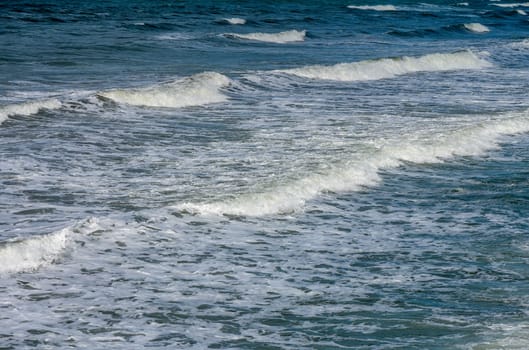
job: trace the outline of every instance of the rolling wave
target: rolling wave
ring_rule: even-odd
[[[479,23],[467,23],[469,24],[464,24],[464,27],[468,30],[475,33],[483,33],[490,32],[490,29],[486,26]]]
[[[362,159],[347,162],[340,167],[336,167],[324,174],[314,174],[286,184],[280,184],[264,192],[244,194],[236,198],[210,203],[183,203],[172,208],[184,212],[201,215],[214,215],[263,216],[281,214],[286,214],[302,210],[305,203],[324,193],[336,193],[357,191],[368,186],[374,186],[382,180],[378,174],[380,170],[397,168],[405,162],[421,164],[438,163],[454,157],[465,156],[478,156],[497,147],[501,136],[529,132],[529,111],[519,114],[504,115],[501,119],[444,133],[430,135],[418,141],[408,141],[404,139],[385,146],[369,154],[364,154]]]
[[[299,31],[295,30],[286,31],[277,33],[259,33],[241,34],[229,33],[224,36],[230,37],[249,40],[265,42],[283,44],[293,42],[299,42],[304,41],[306,34],[306,30]]]
[[[246,20],[241,18],[225,18],[224,17],[223,22],[234,25],[241,25],[246,24]]]
[[[342,63],[331,66],[316,65],[284,70],[278,70],[276,72],[294,75],[305,78],[326,80],[345,81],[357,81],[376,80],[395,77],[400,75],[417,72],[442,71],[469,69],[477,69],[490,67],[491,63],[479,57],[474,53],[470,51],[463,51],[459,52],[446,54],[439,53],[426,55],[419,57],[410,57],[388,58],[362,61],[350,63]]]
[[[156,85],[148,88],[126,89],[118,89],[100,92],[99,91],[98,96],[120,103],[137,106],[158,107],[169,107],[174,108],[192,106],[198,106],[226,101],[227,97],[220,92],[220,88],[228,86],[231,81],[228,77],[216,72],[204,72],[171,83]]]
[[[382,11],[397,11],[397,8],[393,5],[364,5],[360,6],[350,5],[347,7],[351,9],[363,10]]]
[[[11,116],[18,115],[27,116],[35,114],[44,109],[56,109],[60,108],[62,104],[59,100],[55,99],[49,99],[45,100],[32,101],[14,104],[4,105],[6,106],[0,106],[0,125]]]

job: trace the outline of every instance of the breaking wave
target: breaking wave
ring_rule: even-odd
[[[56,99],[49,99],[45,100],[32,101],[14,104],[4,105],[6,106],[0,106],[0,125],[11,116],[17,115],[21,115],[26,116],[35,114],[44,109],[57,109],[61,107],[61,102]]]
[[[324,174],[313,174],[290,183],[278,185],[266,191],[255,193],[244,194],[234,199],[209,203],[184,203],[172,208],[180,211],[202,215],[219,215],[262,216],[280,214],[286,214],[302,210],[305,203],[324,193],[335,193],[357,191],[368,186],[374,186],[381,181],[379,171],[383,169],[390,169],[398,167],[404,162],[419,163],[438,163],[454,157],[463,156],[479,156],[492,149],[497,148],[500,136],[529,132],[529,110],[519,115],[504,116],[504,120],[494,120],[487,123],[468,127],[441,134],[431,135],[421,140],[412,142],[404,140],[387,145],[369,154],[365,154],[362,159],[347,162],[343,165],[335,168]]]
[[[396,7],[392,5],[363,5],[361,6],[349,5],[348,8],[353,9],[363,10],[382,11],[397,11]]]
[[[355,81],[376,80],[390,78],[409,73],[431,71],[443,71],[467,69],[478,69],[493,66],[489,62],[470,51],[462,51],[460,52],[445,54],[439,53],[426,55],[419,57],[408,57],[390,58],[362,61],[350,63],[342,63],[331,66],[327,66],[317,65],[291,69],[275,71],[282,73],[290,74],[306,78],[315,79],[343,81]]]
[[[138,106],[161,107],[171,107],[176,108],[190,106],[197,106],[226,101],[227,97],[220,92],[220,88],[228,86],[231,81],[228,77],[216,72],[204,72],[171,83],[156,85],[148,88],[126,89],[118,89],[100,92],[97,95],[121,103]]]
[[[526,7],[529,7],[529,2],[524,2],[526,3],[510,3],[502,4],[504,3],[492,4],[493,5],[498,7],[507,8]]]
[[[236,25],[242,25],[246,23],[246,20],[241,18],[224,18],[223,21],[229,24]]]
[[[225,36],[230,37],[249,40],[282,44],[287,43],[304,41],[306,34],[306,30],[299,31],[295,30],[286,31],[277,33],[259,33],[241,34],[237,34],[233,33],[225,34]]]
[[[42,266],[51,264],[57,261],[67,245],[71,232],[71,228],[66,228],[59,231],[49,234],[17,241],[7,242],[0,243],[0,274],[11,273],[36,270]]]
[[[467,24],[464,24],[464,27],[468,30],[475,33],[481,33],[490,32],[490,29],[487,27],[479,23],[471,23]]]

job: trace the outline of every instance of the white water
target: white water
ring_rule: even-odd
[[[516,3],[498,4],[492,4],[495,6],[506,8],[524,7],[529,7],[529,2],[524,2],[526,3]]]
[[[468,30],[477,33],[483,33],[490,32],[490,29],[487,27],[479,23],[471,23],[467,24],[464,24],[464,27]]]
[[[373,186],[380,182],[379,171],[383,169],[392,169],[400,166],[403,162],[422,163],[438,163],[454,157],[463,156],[478,156],[497,147],[500,136],[529,132],[529,111],[518,115],[505,115],[500,119],[444,133],[437,133],[424,136],[415,141],[406,141],[414,137],[403,135],[402,139],[389,143],[373,152],[345,162],[340,166],[331,168],[326,174],[313,174],[288,183],[280,183],[264,191],[244,194],[236,198],[210,203],[183,203],[174,207],[177,210],[203,215],[219,215],[262,216],[278,214],[285,214],[302,210],[306,202],[315,198],[323,193],[335,193],[356,191],[368,186]]]
[[[71,233],[70,228],[66,228],[56,232],[45,235],[29,238],[19,241],[4,242],[0,246],[0,274],[35,270],[42,266],[50,264],[57,260],[67,246],[68,238]]]
[[[277,71],[306,78],[317,79],[343,81],[354,81],[375,80],[389,78],[409,73],[431,71],[444,71],[466,69],[477,69],[490,67],[491,63],[479,57],[471,51],[463,51],[449,54],[436,53],[418,57],[410,57],[390,58],[338,64],[331,66],[327,66],[317,65]]]
[[[348,8],[355,9],[364,10],[383,11],[396,11],[397,9],[395,6],[391,5],[372,5],[374,6],[369,5],[357,6],[353,5],[349,5]]]
[[[516,10],[518,14],[526,16],[527,14],[524,10],[518,9]]]
[[[241,18],[226,18],[223,20],[230,24],[235,25],[241,25],[246,23],[246,20]]]
[[[148,88],[132,89],[118,89],[100,92],[98,95],[112,100],[116,102],[121,103],[138,106],[161,107],[170,107],[174,108],[190,106],[197,106],[226,101],[227,97],[220,92],[220,88],[230,85],[230,79],[224,75],[214,72],[205,72],[188,77],[171,83],[156,85]]]
[[[304,41],[306,34],[306,30],[299,31],[295,30],[286,31],[277,33],[258,33],[242,34],[238,34],[232,33],[226,34],[226,36],[249,40],[259,41],[266,42],[282,44],[287,43]]]
[[[32,101],[14,104],[4,105],[6,106],[0,106],[0,125],[11,116],[18,115],[29,116],[37,113],[43,109],[57,109],[61,107],[61,102],[56,99],[49,99],[43,100]]]

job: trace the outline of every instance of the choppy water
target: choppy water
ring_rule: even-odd
[[[0,349],[134,348],[235,349],[526,349],[529,345],[529,67],[529,4],[501,1],[438,2],[306,1],[118,1],[48,1],[2,1],[0,10]]]

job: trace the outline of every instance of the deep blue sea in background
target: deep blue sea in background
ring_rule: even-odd
[[[529,3],[501,1],[227,1],[113,0],[105,1],[0,1],[0,349],[207,349],[528,349],[529,341]]]

